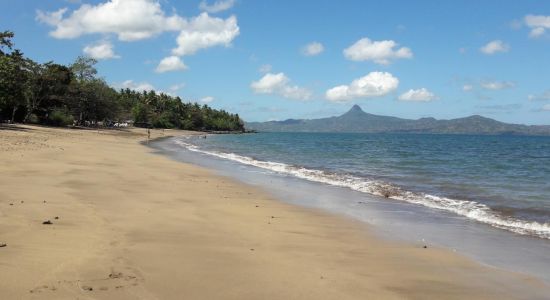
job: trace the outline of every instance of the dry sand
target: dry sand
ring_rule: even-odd
[[[403,299],[544,298],[549,288],[538,281],[528,277],[481,266],[450,251],[385,241],[373,236],[365,225],[330,214],[298,207],[274,200],[263,192],[195,166],[173,161],[138,143],[144,139],[144,130],[109,131],[75,130],[23,126],[18,128],[0,129],[0,242],[8,245],[0,248],[0,299]],[[153,137],[187,133],[179,131],[153,131]],[[53,224],[43,225],[49,219]]]

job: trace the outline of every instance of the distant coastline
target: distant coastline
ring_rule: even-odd
[[[416,134],[465,134],[488,135],[531,135],[550,136],[550,125],[532,125],[510,124],[477,115],[461,118],[446,120],[440,120],[433,118],[422,118],[416,120],[370,114],[363,111],[358,105],[354,105],[348,112],[339,116],[317,119],[288,119],[283,121],[251,122],[245,123],[245,128],[261,132],[326,132],[393,133]]]

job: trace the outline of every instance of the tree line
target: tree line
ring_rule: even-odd
[[[14,34],[10,31],[0,32],[0,121],[32,123],[59,126],[75,125],[81,126],[133,121],[136,126],[162,128],[174,128],[190,130],[219,131],[244,131],[244,123],[237,114],[232,114],[222,110],[213,109],[207,105],[185,102],[180,98],[151,90],[140,92],[129,89],[115,90],[97,75],[96,60],[88,57],[79,57],[71,64],[67,66],[52,62],[38,63],[27,57],[20,50],[15,49],[12,41]]]

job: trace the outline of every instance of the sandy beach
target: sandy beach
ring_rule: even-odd
[[[543,299],[550,294],[547,286],[533,278],[484,266],[445,249],[427,248],[418,245],[385,241],[371,234],[367,225],[327,213],[286,204],[257,189],[192,165],[176,162],[157,154],[141,143],[146,139],[145,130],[76,130],[30,126],[0,127],[0,244],[7,244],[0,248],[0,299],[492,299]],[[152,138],[198,133],[170,130],[152,130]]]

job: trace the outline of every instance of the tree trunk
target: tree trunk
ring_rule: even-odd
[[[18,108],[17,106],[14,106],[12,112],[11,123],[13,124],[14,122],[15,114]]]
[[[24,118],[23,123],[27,123],[29,118],[32,113],[33,113],[34,109],[30,108],[28,108]]]

